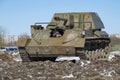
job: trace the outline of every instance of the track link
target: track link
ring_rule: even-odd
[[[91,51],[86,50],[82,50],[82,51],[78,49],[76,52],[77,52],[78,56],[82,59],[94,61],[92,60],[108,60],[109,53],[111,48],[112,47],[108,46],[106,47],[104,48],[106,49],[99,49]]]

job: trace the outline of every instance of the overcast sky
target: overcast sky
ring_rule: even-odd
[[[7,34],[16,35],[20,35],[18,34],[25,33],[30,34],[30,25],[35,23],[36,22],[49,22],[51,19],[54,13],[69,12],[97,12],[99,15],[105,26],[105,31],[106,31],[110,34],[116,33],[120,33],[120,0],[0,0],[0,26],[1,26],[5,29],[6,29]]]

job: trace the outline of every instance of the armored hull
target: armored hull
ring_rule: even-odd
[[[18,43],[18,45],[21,57],[23,61],[30,61],[48,58],[50,59],[54,59],[59,56],[78,56],[82,59],[93,60],[106,60],[108,57],[110,49],[109,45],[110,43],[110,39],[105,31],[103,31],[101,30],[105,27],[104,26],[102,22],[97,13],[91,12],[87,12],[83,13],[58,13],[54,14],[53,18],[52,18],[51,22],[47,23],[47,25],[45,30],[44,27],[40,24],[46,24],[46,23],[36,23],[33,25],[31,25],[31,38],[19,38]]]

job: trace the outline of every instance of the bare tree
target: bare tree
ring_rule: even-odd
[[[4,39],[5,33],[6,33],[4,28],[1,26],[0,27],[0,46],[4,46]]]

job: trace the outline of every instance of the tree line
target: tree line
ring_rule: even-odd
[[[6,31],[1,25],[0,28],[0,47],[7,46],[17,46],[17,40],[18,38],[22,38],[27,37],[28,38],[29,37],[27,33],[23,33],[18,36],[12,35],[6,35]],[[6,37],[7,37],[7,38],[6,39]],[[16,38],[17,38],[17,39],[16,40]]]

